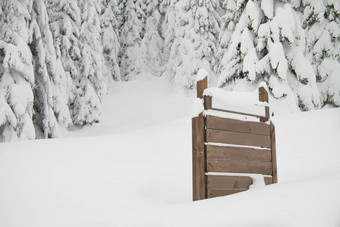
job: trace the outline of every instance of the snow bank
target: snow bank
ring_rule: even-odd
[[[187,204],[174,206],[167,210],[166,216],[170,216],[164,226],[234,226],[238,227],[249,226],[263,226],[268,227],[272,226],[281,227],[290,227],[309,226],[316,227],[321,226],[334,227],[339,226],[340,220],[339,215],[340,207],[339,209],[340,200],[336,191],[340,189],[340,175],[334,175],[326,177],[296,182],[292,182],[268,186],[258,189],[240,193],[225,197],[217,198],[191,204]],[[327,191],[325,194],[325,188],[321,185],[327,185]]]

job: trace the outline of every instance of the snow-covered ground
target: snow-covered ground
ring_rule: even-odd
[[[0,227],[61,227],[143,226],[300,226],[340,226],[340,109],[329,109],[304,113],[282,114],[273,119],[276,126],[279,183],[230,196],[191,203],[191,108],[193,97],[176,91],[162,78],[146,78],[125,83],[111,83],[110,93],[104,101],[104,114],[102,122],[91,127],[77,128],[65,133],[65,139],[41,140],[0,144]]]

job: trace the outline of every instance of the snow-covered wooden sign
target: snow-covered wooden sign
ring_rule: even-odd
[[[268,93],[265,86],[260,86],[258,94],[251,93],[229,92],[216,88],[207,88],[207,77],[199,75],[197,82],[197,98],[194,103],[192,123],[193,167],[193,199],[197,200],[232,194],[235,193],[277,182],[276,152],[275,143],[275,129],[270,120],[268,97]]]

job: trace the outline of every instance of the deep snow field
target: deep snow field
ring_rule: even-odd
[[[66,138],[0,144],[0,227],[96,227],[119,226],[257,226],[277,227],[281,226],[340,227],[340,109],[327,109],[303,113],[277,114],[273,119],[276,129],[277,153],[279,183],[237,194],[198,202],[192,202],[191,185],[191,106],[194,97],[175,90],[163,78],[144,78],[137,80],[123,83],[112,83],[109,94],[104,101],[104,113],[101,123],[64,132]]]

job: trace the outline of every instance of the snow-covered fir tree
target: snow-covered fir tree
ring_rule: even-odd
[[[123,23],[121,28],[120,39],[121,46],[120,55],[120,69],[123,80],[128,80],[133,78],[141,72],[140,68],[136,64],[138,60],[139,56],[141,41],[143,37],[144,31],[144,23],[143,18],[145,18],[143,9],[140,7],[143,6],[139,3],[143,3],[139,0],[126,0],[120,3],[124,5],[120,7],[122,11]]]
[[[30,44],[30,48],[33,55],[34,73],[35,77],[34,96],[34,122],[40,129],[42,131],[45,138],[52,137],[56,137],[60,136],[59,127],[59,123],[63,124],[67,127],[71,124],[71,120],[68,105],[68,97],[67,93],[69,87],[65,73],[60,60],[57,60],[55,50],[53,44],[53,40],[49,25],[49,21],[44,2],[41,0],[34,0],[31,18],[31,25],[32,34]]]
[[[119,67],[118,56],[120,48],[119,39],[119,23],[116,17],[116,14],[118,5],[116,0],[101,0],[101,15],[100,19],[101,23],[101,33],[103,49],[103,52],[105,59],[106,68],[113,79],[117,81],[121,81],[120,69]]]
[[[148,15],[150,15],[150,12],[149,5],[157,6],[157,0],[134,0],[134,4],[136,7],[136,13],[138,18],[141,22],[142,24],[140,37],[143,38],[145,34],[146,30],[145,26]],[[157,10],[156,8],[155,10]]]
[[[102,96],[107,93],[107,78],[104,72],[105,72],[104,65],[105,67],[103,52],[101,44],[100,27],[100,20],[97,13],[97,9],[92,0],[85,0],[80,2],[81,18],[80,35],[79,40],[81,44],[80,47],[80,53],[81,57],[80,61],[79,74],[74,77],[75,91],[74,89],[75,98],[73,104],[72,115],[74,124],[83,125],[89,123],[98,122],[102,113],[101,100]]]
[[[115,16],[116,14],[117,24],[118,37],[120,37],[120,35],[124,22],[125,16],[124,18],[124,13],[126,4],[126,0],[116,0],[116,5],[113,9],[113,12]]]
[[[48,0],[48,11],[50,18],[50,23],[58,58],[60,58],[67,77],[71,78],[72,84],[71,90],[69,93],[69,107],[73,123],[80,125],[99,121],[101,110],[101,98],[107,91],[107,78],[104,74],[105,70],[105,66],[100,31],[100,22],[97,7],[99,7],[90,0],[86,1],[81,1],[81,5],[74,1],[68,0],[60,2],[61,1]]]
[[[163,49],[162,52],[164,56],[164,59],[168,59],[170,54],[171,48],[173,44],[175,36],[176,20],[176,8],[175,8],[177,0],[165,0],[160,3],[160,12],[162,16],[161,29],[161,35],[164,41],[163,45]]]
[[[232,35],[235,30],[236,24],[239,20],[244,8],[245,4],[246,4],[246,0],[241,1],[231,0],[225,0],[222,4],[222,9],[226,10],[225,11],[224,15],[221,16],[220,23],[220,28],[221,30],[219,38],[219,43],[222,56],[228,46]]]
[[[250,0],[246,4],[233,32],[225,53],[221,63],[221,74],[218,84],[222,87],[226,86],[236,80],[245,79],[254,84],[264,80],[267,83],[272,95],[276,98],[281,98],[286,96],[290,91],[294,92],[298,104],[302,109],[309,110],[321,107],[320,94],[316,82],[316,78],[311,64],[306,57],[305,53],[306,45],[305,33],[298,12],[293,8],[292,4],[273,0],[255,1]],[[240,0],[235,2],[235,6],[242,5],[244,1]],[[235,9],[237,14],[239,10],[237,6]]]
[[[172,27],[168,27],[168,28],[164,35],[169,35],[174,37],[174,39],[165,37],[166,44],[172,44],[167,66],[164,75],[168,77],[173,85],[192,89],[195,85],[195,76],[199,69],[202,68],[206,69],[211,75],[215,74],[218,63],[216,58],[217,48],[217,42],[219,31],[217,12],[219,5],[219,1],[201,0],[193,0],[191,1],[172,1],[169,6],[168,13],[168,21]],[[175,22],[171,22],[171,20],[175,20]]]
[[[240,41],[241,34],[244,30],[244,38],[249,30],[245,29],[245,24],[237,24],[241,20],[245,20],[246,16],[243,12],[245,7],[246,1],[238,0],[232,0],[230,1],[224,1],[223,5],[226,11],[225,15],[221,19],[221,27],[220,44],[221,50],[226,53],[222,53],[222,60],[219,66],[219,70],[222,74],[222,78],[220,77],[219,85],[222,86],[226,83],[238,78],[243,77],[243,74],[241,69],[243,60],[240,45],[241,39]],[[243,15],[241,19],[239,18]]]
[[[159,9],[159,2],[150,0],[147,6],[146,15],[147,19],[146,20],[145,33],[141,42],[140,51],[137,65],[138,64],[144,72],[147,72],[153,75],[160,76],[163,71],[163,52],[162,54],[163,48],[163,40],[160,33],[161,29],[161,15]]]
[[[35,132],[32,120],[33,112],[33,87],[35,82],[34,73],[32,62],[32,55],[29,46],[30,33],[29,29],[30,13],[32,9],[32,1],[3,0],[0,3],[1,12],[0,17],[0,102],[0,141],[8,141],[18,139],[35,139]]]
[[[300,4],[296,4],[296,8],[301,10],[304,14],[303,21],[303,27],[307,32],[307,39],[306,40],[308,60],[312,63],[315,74],[316,73],[318,84],[324,104],[330,103],[336,106],[340,106],[340,78],[339,74],[340,70],[340,5],[339,1],[328,0],[320,1],[313,1],[309,0],[307,1],[302,1]]]
[[[69,81],[68,96],[68,103],[70,112],[72,117],[72,122],[74,118],[72,113],[74,109],[74,105],[76,97],[76,90],[77,88],[74,82],[80,74],[81,51],[80,34],[80,26],[81,22],[80,17],[80,9],[77,2],[69,0],[64,1],[52,0],[48,0],[46,5],[48,14],[50,19],[50,27],[52,32],[55,49],[56,50],[57,60],[61,61],[66,76],[65,80]]]

